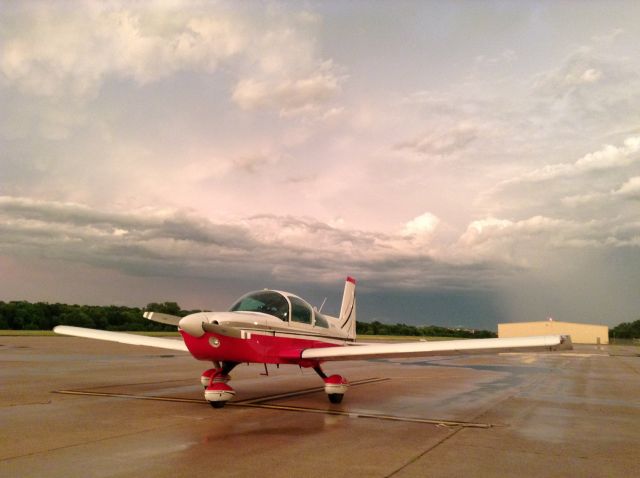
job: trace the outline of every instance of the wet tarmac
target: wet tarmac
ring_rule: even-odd
[[[640,477],[640,347],[577,346],[573,353],[488,355],[407,360],[384,360],[330,363],[325,371],[344,375],[353,384],[340,405],[329,404],[316,373],[294,367],[269,368],[269,377],[259,365],[236,367],[230,383],[238,393],[234,402],[217,411],[204,402],[198,376],[209,365],[193,360],[190,355],[68,337],[0,337],[0,477],[103,477],[176,476],[351,477],[565,476],[576,477]]]

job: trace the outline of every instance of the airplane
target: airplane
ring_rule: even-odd
[[[145,312],[143,317],[153,321],[176,326],[183,340],[154,337],[68,326],[56,326],[53,330],[58,334],[174,350],[188,351],[197,360],[212,362],[213,366],[202,373],[201,378],[205,398],[213,408],[221,408],[235,396],[235,390],[228,384],[231,370],[240,363],[286,364],[313,369],[324,382],[324,389],[331,404],[341,403],[350,383],[338,373],[327,377],[321,367],[324,362],[331,361],[413,357],[439,355],[564,350],[573,348],[570,336],[549,336],[431,341],[375,344],[356,342],[356,280],[347,276],[339,316],[332,317],[323,313],[298,296],[288,292],[267,289],[248,293],[236,301],[227,312],[200,312],[181,317],[154,312]]]

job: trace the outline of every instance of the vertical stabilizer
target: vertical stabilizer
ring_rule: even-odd
[[[345,285],[341,308],[340,310],[339,323],[340,328],[347,333],[349,339],[355,340],[356,336],[356,301],[355,292],[356,280],[351,277],[347,277]]]

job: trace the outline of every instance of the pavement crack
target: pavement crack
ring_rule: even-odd
[[[621,359],[620,357],[629,357],[629,355],[611,355],[617,362],[621,364],[625,367],[630,370],[634,373],[640,375],[640,371],[636,369],[636,368],[626,361]]]
[[[419,460],[427,454],[459,433],[463,428],[458,428],[451,433],[444,437],[428,448],[421,453],[417,455],[400,467],[395,470],[391,473],[385,476],[385,478],[390,478],[397,474],[406,468]]]
[[[3,405],[8,408],[22,406],[43,405],[47,405],[52,403],[52,400],[48,400],[44,401],[26,402],[14,403],[10,403],[6,405]]]
[[[492,410],[504,402],[511,399],[523,390],[530,387],[534,384],[546,379],[546,377],[552,372],[549,370],[541,377],[528,383],[523,383],[515,387],[510,393],[499,400],[493,403],[488,407],[476,414],[472,420],[475,422]],[[408,461],[403,465],[395,470],[391,473],[385,476],[385,478],[390,478],[402,471],[419,460],[438,447],[457,435],[462,430],[468,427],[459,427],[452,432],[441,439]],[[444,428],[453,428],[445,426]]]

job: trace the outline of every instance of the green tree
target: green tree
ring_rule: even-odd
[[[640,320],[637,320],[633,322],[624,322],[610,329],[609,334],[610,338],[620,338],[629,339],[640,338]]]
[[[64,325],[83,327],[95,328],[95,323],[89,314],[83,311],[78,307],[70,308],[60,316],[60,323]]]
[[[187,311],[182,311],[178,303],[174,302],[164,302],[162,303],[150,303],[146,306],[146,310],[178,316],[182,316],[186,315]]]

